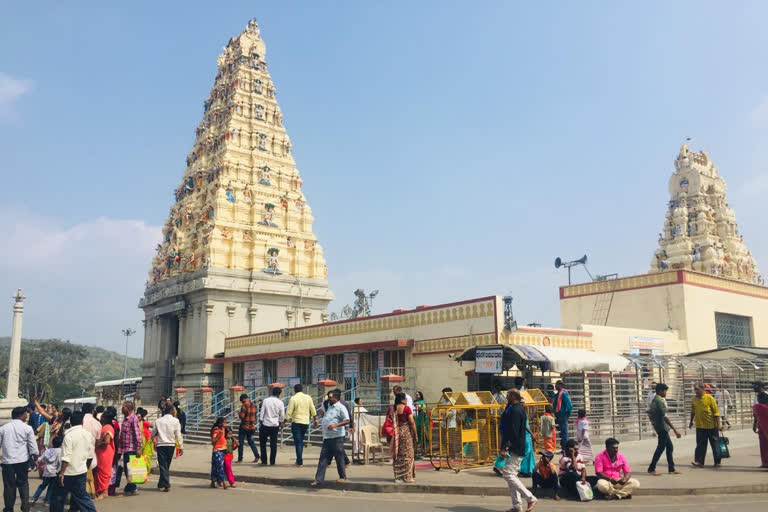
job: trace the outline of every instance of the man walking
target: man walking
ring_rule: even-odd
[[[721,462],[721,457],[718,440],[719,432],[722,428],[720,413],[715,399],[710,395],[706,393],[704,385],[700,383],[695,386],[695,395],[692,400],[692,404],[689,428],[696,426],[696,445],[694,461],[692,465],[696,467],[700,467],[704,466],[707,449],[707,441],[711,445],[714,461],[714,467],[719,467]]]
[[[163,415],[155,421],[152,432],[151,437],[157,443],[157,455],[159,471],[159,479],[157,487],[167,493],[170,489],[169,470],[177,443],[179,447],[179,456],[183,455],[183,441],[181,433],[181,425],[179,420],[173,416],[173,408],[166,405],[162,412]]]
[[[71,493],[72,505],[82,512],[96,512],[94,504],[86,489],[87,467],[87,460],[91,453],[95,440],[91,434],[83,427],[83,415],[82,411],[75,411],[70,418],[71,428],[67,430],[62,443],[62,451],[61,455],[62,465],[58,477],[58,482],[54,489],[50,508],[51,512],[63,512],[67,493]]]
[[[81,410],[83,414],[83,420],[82,424],[84,429],[90,433],[94,438],[94,444],[86,462],[88,468],[87,473],[86,490],[92,491],[95,496],[95,485],[93,473],[94,469],[96,466],[95,441],[101,437],[101,432],[102,424],[93,416],[94,405],[90,403],[83,403]]]
[[[4,493],[4,507],[3,512],[13,512],[17,489],[21,500],[21,512],[29,512],[29,495],[28,472],[29,459],[38,456],[38,450],[34,432],[26,422],[28,417],[26,407],[20,406],[13,409],[11,413],[12,420],[0,428],[0,446],[2,450],[2,473]]]
[[[262,459],[261,466],[267,465],[266,454],[266,449],[267,439],[269,439],[270,447],[270,452],[269,465],[274,466],[276,462],[277,446],[277,438],[280,428],[284,427],[285,419],[285,408],[283,402],[279,398],[282,390],[278,387],[272,388],[272,396],[268,397],[262,402],[260,414],[260,419],[259,440],[261,449]]]
[[[507,406],[501,418],[501,440],[499,454],[506,462],[502,470],[502,476],[507,483],[512,501],[511,511],[520,511],[522,504],[521,496],[526,500],[527,504],[526,512],[532,511],[537,504],[537,499],[520,480],[518,476],[525,451],[525,446],[527,415],[525,410],[521,403],[521,396],[518,389],[510,389],[507,394]]]
[[[340,390],[333,390],[330,395],[328,408],[322,418],[322,429],[323,441],[315,479],[310,485],[314,487],[322,485],[328,465],[332,459],[335,459],[339,476],[338,483],[343,483],[346,479],[346,469],[344,447],[344,439],[346,435],[345,427],[350,422],[348,410],[340,403],[341,395]],[[318,425],[316,419],[314,425]]]
[[[258,413],[258,407],[249,398],[247,394],[240,394],[241,408],[239,412],[240,424],[238,432],[238,463],[242,462],[243,458],[243,452],[244,440],[246,440],[251,449],[254,456],[253,464],[259,462],[259,452],[253,438],[256,428],[256,424]]]
[[[296,467],[299,468],[303,467],[303,454],[304,438],[309,427],[310,419],[314,422],[316,419],[316,410],[312,398],[302,392],[303,388],[301,384],[294,385],[294,393],[289,402],[286,416],[291,422],[291,431],[294,442],[296,454]]]
[[[678,439],[682,436],[670,421],[667,415],[667,408],[666,397],[668,389],[667,385],[663,383],[656,384],[654,397],[648,409],[649,418],[657,435],[657,447],[648,468],[648,473],[654,476],[662,475],[656,471],[656,466],[663,452],[666,451],[669,474],[681,474],[675,468],[675,464],[673,458],[673,444],[669,433],[670,427],[674,432]]]
[[[118,452],[122,459],[123,463],[122,468],[125,474],[127,482],[124,491],[124,496],[132,496],[137,494],[136,490],[137,488],[136,484],[131,483],[128,471],[130,456],[140,454],[142,447],[142,433],[139,419],[134,413],[134,404],[129,401],[124,401],[122,408],[122,413],[124,417],[120,430]]]
[[[572,404],[569,393],[564,387],[564,383],[560,380],[558,380],[555,385],[557,392],[554,398],[554,402],[555,418],[559,428],[561,436],[561,447],[564,452],[565,446],[569,438],[568,423],[570,415],[572,411]]]

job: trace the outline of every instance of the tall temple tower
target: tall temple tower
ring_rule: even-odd
[[[139,392],[144,400],[152,400],[178,386],[224,386],[220,365],[209,362],[224,350],[225,337],[269,330],[287,329],[327,321],[327,304],[335,298],[329,288],[323,252],[312,230],[313,217],[302,190],[302,180],[297,171],[265,57],[266,49],[254,19],[238,37],[232,37],[217,60],[218,70],[210,95],[204,103],[203,119],[197,128],[194,146],[186,158],[186,168],[163,229],[163,237],[153,261],[144,296],[138,305],[145,313],[143,381]]]
[[[763,279],[750,252],[746,248],[743,238],[739,233],[734,213],[726,201],[727,188],[717,169],[704,151],[697,153],[691,151],[683,144],[675,161],[675,170],[669,181],[670,200],[663,231],[659,237],[659,248],[655,251],[650,270],[656,272],[673,269],[686,269],[755,284],[763,284]]]

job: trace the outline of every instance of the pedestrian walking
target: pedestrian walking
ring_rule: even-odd
[[[666,451],[666,454],[669,474],[681,474],[676,470],[673,455],[674,447],[669,432],[671,428],[678,439],[682,436],[668,418],[666,398],[668,387],[665,383],[657,383],[655,390],[655,395],[648,410],[649,418],[657,436],[657,446],[648,469],[648,473],[654,476],[662,475],[656,471],[656,466],[662,454]]]
[[[157,459],[158,463],[159,477],[157,487],[164,492],[169,492],[171,487],[169,470],[172,462],[175,450],[179,456],[183,455],[183,439],[180,421],[172,414],[173,408],[166,405],[162,410],[162,416],[156,420],[151,433],[151,442],[156,442]]]
[[[237,441],[234,437],[232,429],[230,427],[226,427],[225,433],[226,443],[226,447],[224,457],[224,464],[225,476],[231,487],[236,487],[232,464],[234,456],[234,451],[237,447]]]
[[[576,437],[579,453],[582,457],[585,463],[590,463],[594,461],[594,456],[589,433],[589,422],[587,418],[585,409],[579,409],[577,413],[576,430],[577,435]]]
[[[211,429],[212,454],[211,465],[211,488],[220,487],[226,490],[228,483],[224,467],[224,456],[226,449],[226,419],[223,417],[218,417]]]
[[[511,512],[518,512],[522,504],[522,498],[527,502],[526,512],[532,511],[537,503],[537,499],[519,479],[518,474],[526,450],[527,415],[524,408],[521,404],[521,395],[517,389],[510,389],[507,394],[507,406],[501,418],[501,439],[499,456],[506,461],[501,473],[508,485],[512,502]]]
[[[260,418],[259,439],[262,457],[261,464],[263,466],[267,465],[266,446],[269,439],[270,448],[269,465],[274,466],[276,462],[277,448],[277,439],[279,431],[285,424],[285,407],[282,401],[279,397],[282,390],[278,387],[272,388],[272,395],[263,401],[260,410]]]
[[[313,423],[316,419],[317,413],[312,398],[303,392],[303,386],[297,383],[294,387],[294,393],[289,402],[286,414],[286,419],[291,421],[291,432],[294,442],[296,457],[296,467],[299,468],[303,467],[303,458],[304,440],[310,424],[310,419]]]
[[[116,486],[119,487],[122,471],[125,475],[127,482],[123,492],[125,496],[133,496],[137,494],[137,488],[136,484],[131,483],[128,469],[130,457],[139,455],[142,447],[142,440],[143,436],[139,419],[134,412],[134,406],[133,402],[125,401],[122,406],[123,421],[120,430],[118,449],[118,453],[123,462],[119,467],[116,478]]]
[[[258,416],[258,407],[249,398],[247,394],[240,394],[241,408],[239,412],[240,424],[238,432],[238,463],[242,462],[243,458],[243,450],[244,442],[247,442],[252,451],[254,457],[253,464],[257,463],[260,457],[258,449],[253,438],[256,430],[256,424]]]
[[[96,441],[96,458],[97,464],[94,473],[94,481],[97,501],[107,497],[109,488],[113,473],[116,448],[115,440],[116,436],[115,428],[113,424],[116,412],[114,408],[110,407],[103,412],[101,416],[101,430],[99,436]]]
[[[45,490],[46,492],[44,500],[44,504],[48,505],[58,477],[58,473],[61,467],[61,446],[63,439],[57,436],[52,442],[52,448],[47,449],[40,457],[37,461],[42,465],[43,469],[41,477],[42,481],[38,487],[32,498],[31,504],[35,504]]]
[[[696,447],[694,460],[692,464],[695,468],[704,466],[708,442],[711,446],[714,462],[714,467],[720,467],[721,459],[718,436],[722,428],[719,410],[716,401],[711,395],[706,393],[704,384],[698,383],[695,387],[695,395],[692,400],[692,404],[689,428],[696,426]]]
[[[731,425],[729,421],[729,409],[733,402],[729,391],[723,387],[720,388],[713,386],[715,390],[714,397],[719,409],[722,423],[725,429],[730,429]]]
[[[50,512],[63,512],[67,494],[71,494],[71,502],[70,509],[75,508],[83,512],[97,512],[90,494],[86,491],[87,469],[87,459],[91,454],[96,440],[82,425],[84,415],[80,410],[71,414],[70,420],[71,428],[67,430],[62,443],[61,466],[57,483],[52,495]]]
[[[1,460],[2,470],[5,512],[12,512],[16,501],[17,491],[21,500],[21,511],[29,512],[29,499],[28,466],[31,457],[35,457],[39,454],[33,429],[27,423],[28,416],[26,407],[21,406],[12,409],[10,422],[0,427],[0,446],[2,450],[2,456]]]
[[[390,446],[395,482],[401,480],[409,483],[415,480],[415,449],[417,432],[412,410],[407,406],[405,393],[398,393],[395,397],[395,401],[390,413],[393,426],[393,437]]]
[[[557,392],[554,398],[554,409],[556,422],[560,430],[561,440],[561,447],[564,451],[567,442],[569,438],[568,423],[573,408],[571,399],[567,390],[565,389],[563,381],[558,380],[555,385]]]
[[[333,390],[330,395],[329,403],[322,418],[322,429],[323,441],[315,479],[310,485],[314,487],[322,485],[328,465],[331,460],[335,459],[339,476],[338,483],[343,483],[346,479],[346,469],[344,447],[344,439],[346,435],[346,427],[350,422],[349,414],[346,407],[340,403],[341,397],[341,390]],[[314,426],[317,427],[317,419]]]
[[[761,468],[768,468],[768,394],[763,392],[757,395],[758,404],[753,405],[753,412],[758,425],[756,430],[759,437],[759,443],[761,459]]]

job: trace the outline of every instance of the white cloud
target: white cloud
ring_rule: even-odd
[[[0,71],[0,120],[11,117],[12,113],[12,104],[22,96],[31,90],[33,83],[28,80],[18,79]]]
[[[0,234],[5,250],[0,253],[0,294],[8,295],[18,287],[23,288],[28,298],[25,310],[24,337],[59,337],[80,343],[118,350],[122,347],[120,329],[131,326],[141,333],[141,311],[136,307],[148,274],[155,245],[161,237],[161,229],[139,220],[99,218],[67,226],[55,218],[39,216],[20,210],[0,208]],[[0,333],[10,332],[10,313],[4,314],[0,309]],[[132,354],[141,355],[141,336],[136,336],[131,350]]]

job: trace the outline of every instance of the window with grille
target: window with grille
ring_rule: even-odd
[[[339,375],[343,373],[343,354],[332,354],[330,355],[326,355],[326,374],[331,375]]]
[[[264,360],[264,383],[270,383],[275,382],[277,378],[277,360]]]
[[[306,385],[311,383],[312,373],[312,357],[297,357],[297,375],[300,379],[300,383]]]
[[[233,384],[238,384],[242,385],[244,380],[244,362],[237,362],[233,364],[233,373],[232,378]]]
[[[385,351],[384,358],[384,366],[387,368],[405,368],[405,350],[401,349],[399,350]]]
[[[717,344],[718,348],[722,348],[736,346],[752,346],[751,331],[751,317],[742,316],[723,313],[715,313]]]

